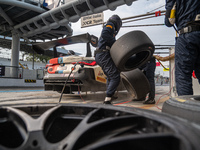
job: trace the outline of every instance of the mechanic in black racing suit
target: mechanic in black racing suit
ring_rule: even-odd
[[[104,104],[111,104],[111,101],[117,98],[117,97],[114,96],[116,90],[120,82],[120,73],[114,63],[111,57],[110,53],[110,49],[116,40],[115,36],[117,35],[122,25],[122,23],[121,18],[117,15],[112,15],[108,20],[106,24],[103,28],[100,38],[98,42],[98,47],[95,52],[95,60],[97,64],[101,67],[107,77],[107,83],[106,88],[107,86],[105,101],[104,99]]]
[[[140,99],[133,99],[133,101],[142,101],[144,100],[143,104],[155,104],[155,81],[154,76],[155,78],[156,61],[154,56],[153,55],[149,61],[147,61],[147,63],[140,67],[139,68],[144,74],[148,80],[150,85],[150,93],[149,91],[148,96],[147,100],[146,97],[144,97]]]
[[[176,39],[175,50],[175,77],[177,92],[179,96],[184,95],[193,95],[192,82],[192,74],[193,70],[194,70],[200,84],[200,0],[166,0],[166,6],[165,25],[169,27],[176,25],[179,33],[179,37]]]

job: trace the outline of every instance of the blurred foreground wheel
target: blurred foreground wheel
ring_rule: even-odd
[[[144,32],[140,31],[132,31],[128,33],[119,38],[113,45],[111,48],[110,53],[113,60],[115,64],[120,71],[129,71],[139,67],[146,63],[151,57],[153,55],[155,47],[154,46],[154,45],[147,35]]]
[[[123,84],[127,90],[131,95],[132,97],[136,99],[140,99],[144,97],[146,97],[147,93],[151,92],[150,91],[150,85],[148,80],[144,74],[140,69],[133,69],[135,70],[125,72],[121,72],[121,77]]]
[[[196,123],[200,124],[200,95],[196,96],[195,95],[189,96],[189,95],[187,96],[180,96],[172,98],[171,98],[164,103],[162,110],[164,112],[173,115],[183,118]]]
[[[9,107],[4,106],[0,107],[0,149],[3,150],[36,150],[34,149],[43,150],[75,150],[79,149],[108,150],[119,150],[123,149],[130,150],[134,149],[141,150],[199,150],[200,132],[200,128],[192,124],[166,114],[135,108],[121,107],[102,105],[96,105],[64,104],[57,105],[43,104],[33,105],[25,105]]]

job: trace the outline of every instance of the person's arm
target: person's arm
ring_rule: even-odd
[[[104,28],[102,32],[102,38],[106,41],[107,41],[108,46],[110,46],[111,47],[116,40],[115,37],[114,28],[114,24],[112,23],[107,23]]]
[[[166,0],[166,5],[165,6],[166,10],[165,19],[165,25],[168,27],[172,27],[173,25],[171,21],[170,23],[169,17],[170,19],[171,13],[175,13],[173,9],[174,5],[176,1],[177,0]]]

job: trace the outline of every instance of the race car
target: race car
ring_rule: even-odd
[[[81,43],[86,43],[87,51],[86,57],[80,56],[81,55],[76,55],[72,50],[68,51],[72,53],[65,56],[53,58],[48,61],[48,63],[45,68],[44,73],[44,84],[45,90],[52,90],[60,92],[61,92],[65,84],[65,88],[63,92],[66,94],[70,94],[74,91],[105,91],[106,87],[105,88],[106,78],[101,68],[96,63],[93,56],[92,55],[90,45],[96,47],[98,40],[98,38],[93,35],[86,33],[87,34],[82,34],[77,36],[69,37],[55,41],[52,42],[52,41],[44,43],[37,44],[34,48],[41,49],[48,49],[52,47],[64,45],[76,44]]]
[[[95,59],[92,55],[90,45],[97,48],[98,38],[95,36],[87,33],[85,34],[79,35],[53,41],[42,43],[35,44],[33,48],[40,49],[48,49],[54,47],[65,45],[66,46],[70,44],[86,43],[87,47],[87,52],[85,57],[78,55],[74,53],[66,56],[58,57],[50,59],[44,71],[44,84],[45,90],[51,90],[61,92],[66,94],[70,94],[75,91],[82,92],[90,91],[94,92],[99,91],[105,91],[107,78],[100,66],[96,64]],[[136,45],[131,46],[127,45],[130,49],[123,48],[123,50],[127,52],[124,53],[120,52],[123,58],[119,58],[119,56],[112,52],[112,47],[111,50],[112,57],[116,57],[115,62],[121,73],[121,81],[119,86],[117,90],[127,90],[131,93],[132,97],[138,99],[145,96],[150,90],[150,86],[148,81],[144,74],[140,71],[137,67],[144,64],[153,54],[153,48],[149,47],[152,45],[144,41],[140,43],[136,42],[137,48],[132,48]],[[118,45],[125,38],[129,37],[133,38],[134,33],[131,32],[122,37],[114,43],[115,51],[117,51],[119,46],[115,46]],[[141,34],[141,36],[146,36],[140,33],[135,35],[138,37]],[[138,44],[140,45],[139,50],[138,49]],[[138,63],[131,63],[136,62]]]
[[[63,92],[68,94],[73,92],[74,91],[101,91],[101,90],[105,91],[106,76],[104,74],[102,70],[96,63],[94,59],[94,57],[87,57],[77,56],[71,55],[73,56],[69,56],[54,58],[50,60],[49,59],[49,63],[46,68],[44,76],[44,80],[45,90],[52,90],[56,91],[61,92],[66,81],[66,85],[65,88]]]

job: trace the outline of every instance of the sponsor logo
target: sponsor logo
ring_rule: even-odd
[[[97,76],[96,80],[101,82],[106,83],[106,79],[101,77]]]
[[[98,76],[103,76],[105,74],[103,72],[99,71]]]

